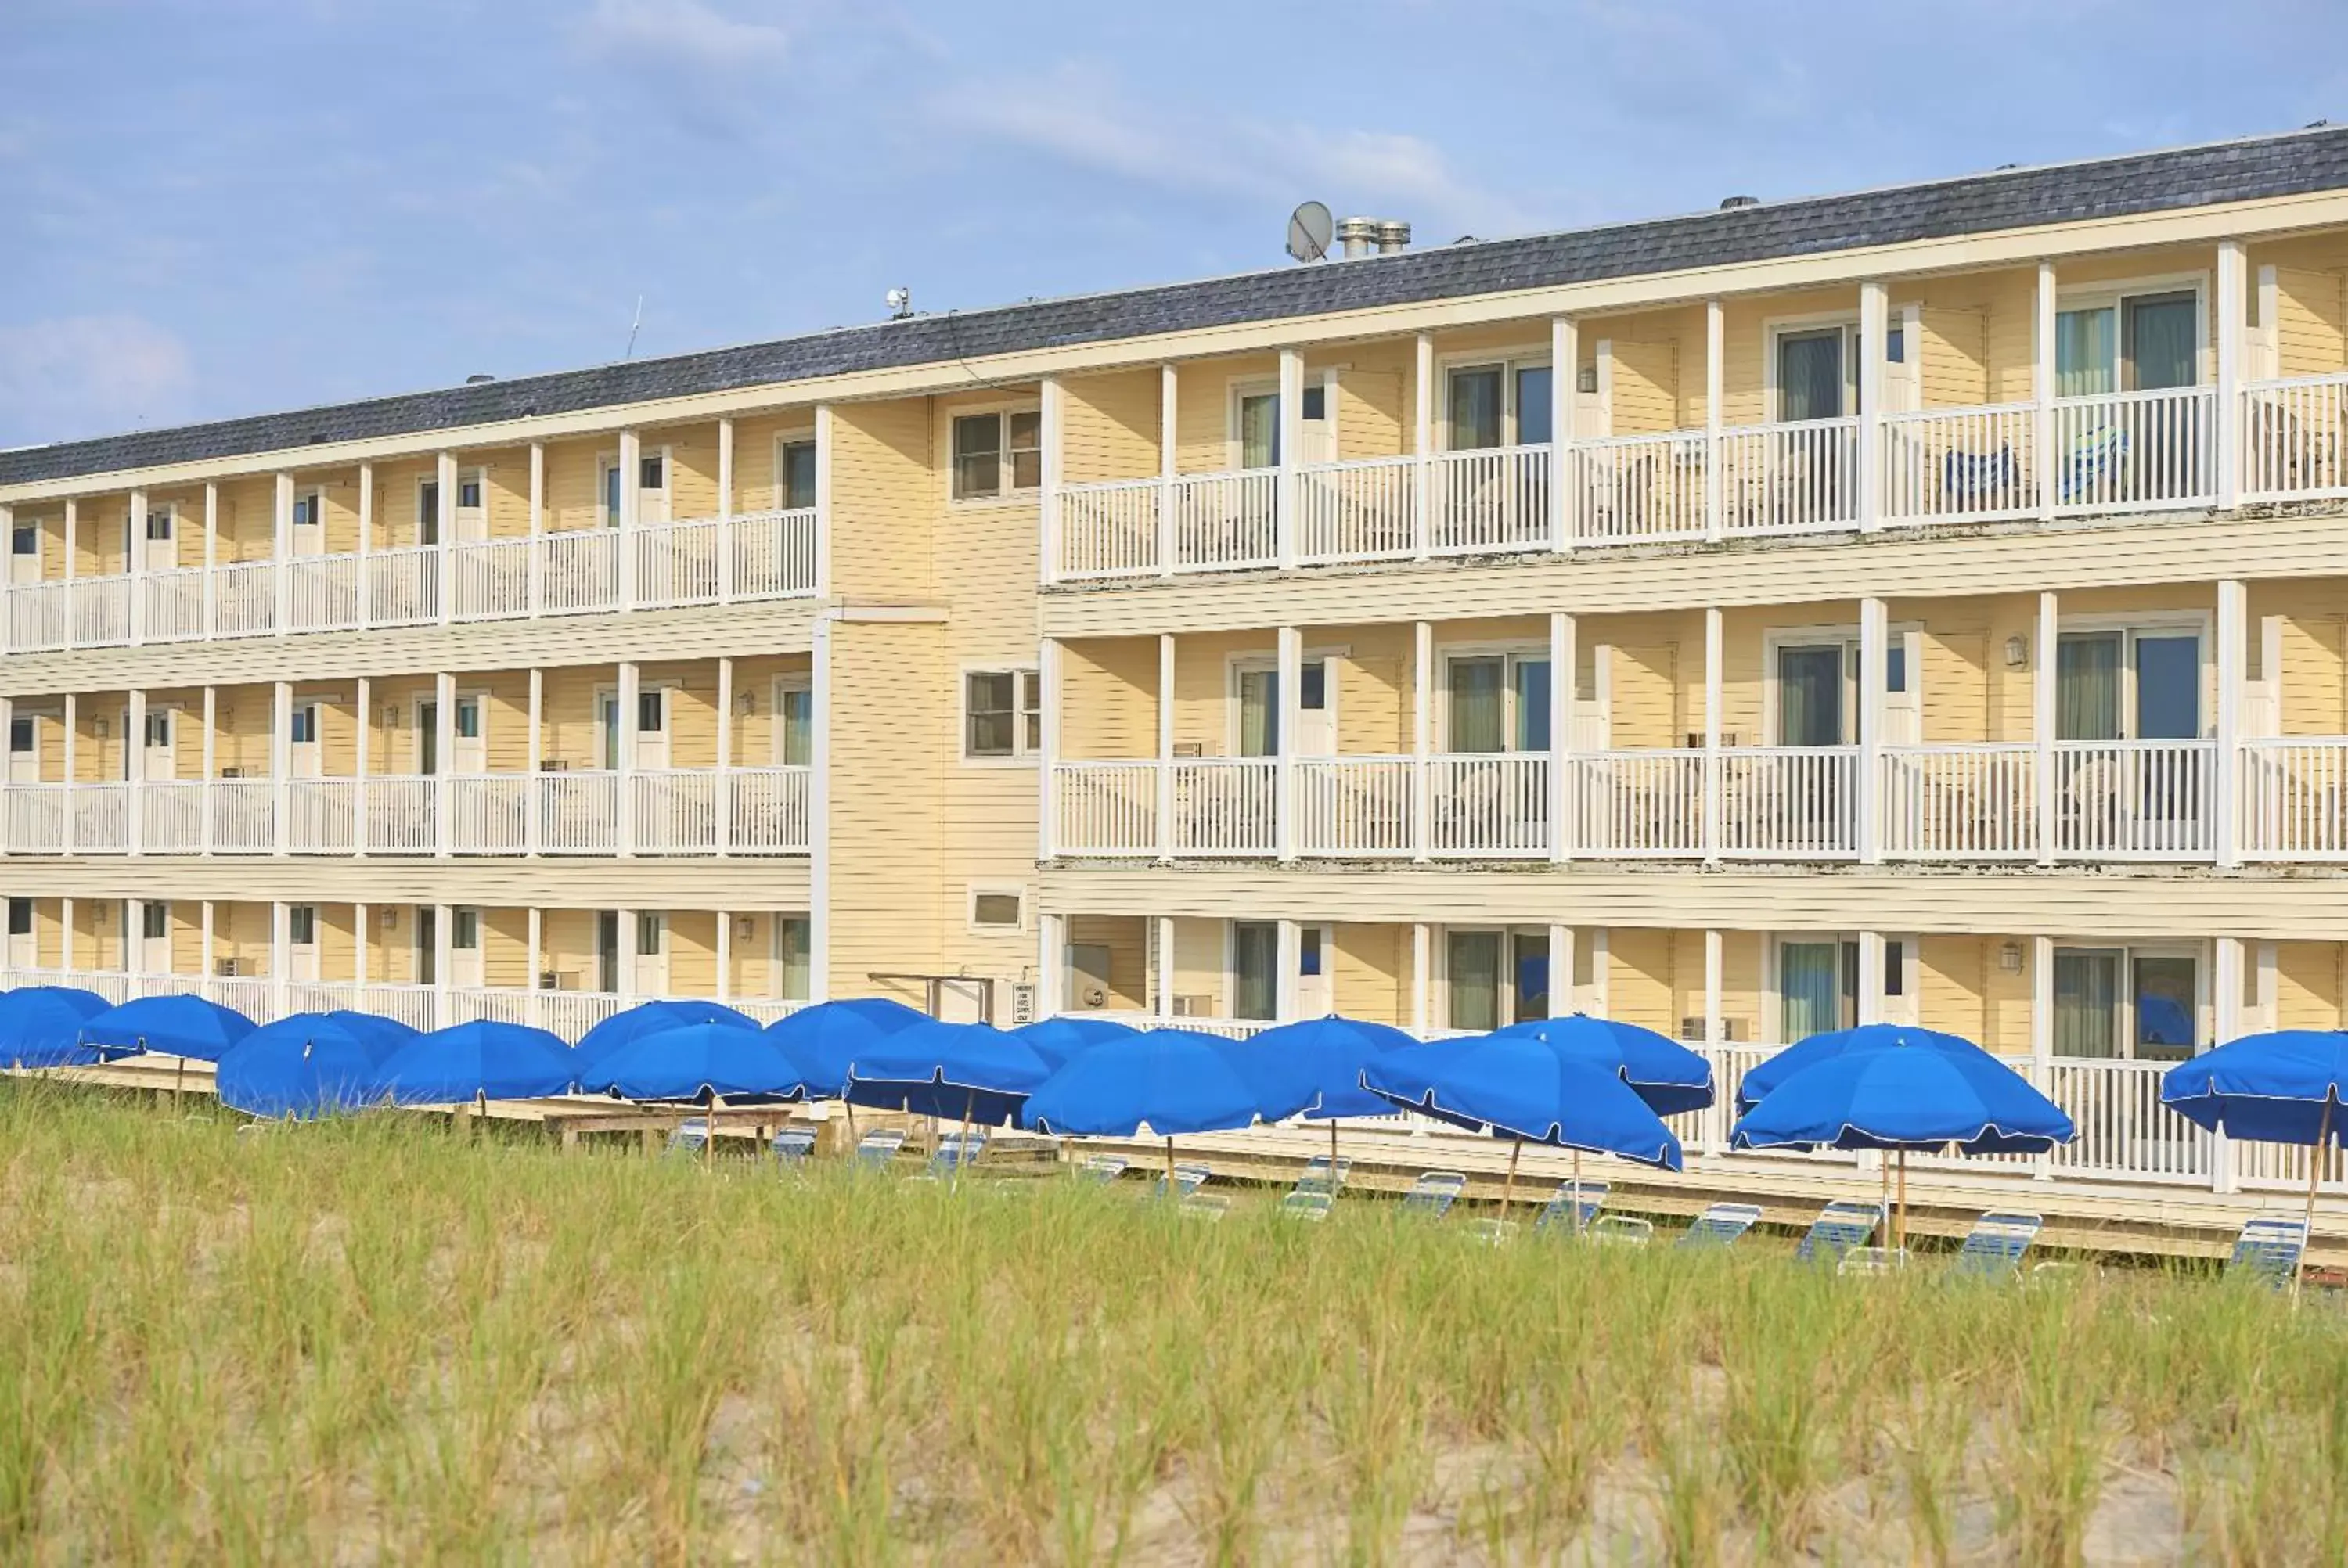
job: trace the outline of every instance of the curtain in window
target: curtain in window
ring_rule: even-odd
[[[2057,951],[2054,962],[2054,1006],[2052,1051],[2056,1056],[2109,1059],[2117,1055],[2117,1014],[2119,997],[2119,955],[2112,952]]]
[[[1454,932],[1447,935],[1448,1022],[1452,1029],[1489,1030],[1499,1027],[1498,995],[1501,938],[1499,932]]]
[[[1519,933],[1512,935],[1514,997],[1513,1021],[1520,1023],[1551,1017],[1549,946],[1546,934]]]
[[[1450,446],[1455,450],[1486,449],[1502,446],[1501,370],[1494,367],[1452,372],[1449,385]]]
[[[2074,741],[2107,741],[2120,738],[2119,671],[2122,638],[2118,633],[2063,636],[2057,640],[2056,738]]]
[[[1778,744],[1788,746],[1828,746],[1842,744],[1842,651],[1838,646],[1781,649],[1778,654]]]
[[[2115,313],[2109,306],[2058,313],[2056,319],[2056,396],[2078,396],[2113,392],[2113,368],[2116,361]]]
[[[785,690],[781,699],[783,730],[782,760],[785,766],[808,765],[811,762],[812,693],[807,690]]]
[[[1240,922],[1233,925],[1233,982],[1232,1016],[1242,1019],[1269,1020],[1277,1016],[1277,926],[1267,922]]]
[[[1276,466],[1280,461],[1279,435],[1279,399],[1276,394],[1242,396],[1240,406],[1241,466],[1244,469],[1257,469]]]
[[[1840,944],[1837,942],[1790,942],[1779,944],[1778,956],[1782,1043],[1793,1044],[1812,1034],[1838,1028],[1840,1018]]]
[[[1842,334],[1838,328],[1822,332],[1783,335],[1779,339],[1780,418],[1789,421],[1839,417],[1843,411]]]
[[[1545,753],[1551,748],[1550,713],[1551,666],[1548,659],[1519,659],[1513,667],[1516,711],[1515,750],[1527,753]]]
[[[1239,677],[1241,712],[1240,755],[1244,756],[1269,756],[1278,753],[1278,722],[1277,671],[1270,670],[1241,671]]]
[[[2127,354],[2132,389],[2146,390],[2192,385],[2197,377],[2197,306],[2190,293],[2127,301]]]
[[[1504,661],[1497,657],[1453,660],[1449,666],[1451,703],[1449,749],[1456,753],[1499,753],[1506,749],[1503,688]]]
[[[808,998],[810,988],[809,954],[809,926],[808,920],[798,918],[783,918],[778,927],[780,996],[785,999],[800,1000]]]

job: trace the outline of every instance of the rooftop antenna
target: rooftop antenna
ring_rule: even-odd
[[[1326,205],[1317,200],[1307,200],[1295,208],[1289,220],[1286,247],[1287,253],[1296,261],[1310,263],[1325,256],[1334,234],[1334,226],[1331,212]]]
[[[634,313],[628,340],[626,351],[623,354],[623,361],[632,360],[633,347],[636,341],[641,323],[643,298],[640,292],[635,304]]]
[[[901,285],[888,288],[885,296],[885,302],[891,320],[902,321],[913,315],[910,288]]]

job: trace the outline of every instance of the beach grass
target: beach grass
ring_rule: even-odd
[[[1045,1175],[923,1184],[822,1161],[790,1177],[741,1157],[704,1163],[464,1132],[399,1113],[239,1134],[237,1120],[21,1081],[0,1090],[0,1562],[932,1562],[951,1556],[1048,1563],[2335,1561],[2348,1532],[2348,1320],[2336,1307],[2223,1284],[2207,1270],[2105,1268],[2040,1286],[1969,1285],[1931,1267],[1862,1281],[1797,1266],[1768,1244],[1701,1255],[1523,1237],[1498,1248],[1365,1198],[1311,1226],[1244,1204],[1221,1225],[1187,1224],[1143,1192]]]

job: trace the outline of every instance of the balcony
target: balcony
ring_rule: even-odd
[[[621,856],[805,855],[810,845],[809,768],[792,766],[672,771],[561,771],[533,774],[7,784],[0,787],[0,846],[11,855]]]
[[[188,642],[263,636],[761,601],[813,595],[817,585],[817,512],[805,507],[620,529],[600,528],[197,568],[25,582],[7,586],[0,619],[0,650],[15,652]]]
[[[1076,761],[1056,766],[1052,852],[1067,858],[1146,858],[1487,860],[1570,858],[1797,862],[1869,861],[2087,863],[2348,862],[2348,737],[2242,741],[2226,759],[2213,741],[2074,742],[1858,747],[1609,750],[1560,754],[1385,755],[1276,758]],[[2231,768],[2231,814],[2219,791],[2221,769]]]
[[[1691,429],[1520,446],[1066,486],[1061,489],[1046,576],[1057,581],[1089,581],[1261,569],[1559,551],[1597,547],[1854,532],[2030,518],[2080,518],[2348,497],[2348,373],[2246,383],[2224,405],[2211,385],[1712,429]]]

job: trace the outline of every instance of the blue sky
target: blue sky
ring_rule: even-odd
[[[0,0],[0,447],[619,359],[641,295],[640,357],[875,319],[892,283],[939,310],[1280,264],[1285,214],[1299,199],[1412,220],[1424,240],[1517,232],[1704,208],[1729,193],[1792,196],[2348,119],[2347,0],[2250,0],[2219,9],[2164,0],[1948,0],[1933,5],[1636,0],[1316,0],[916,5],[891,0]]]

